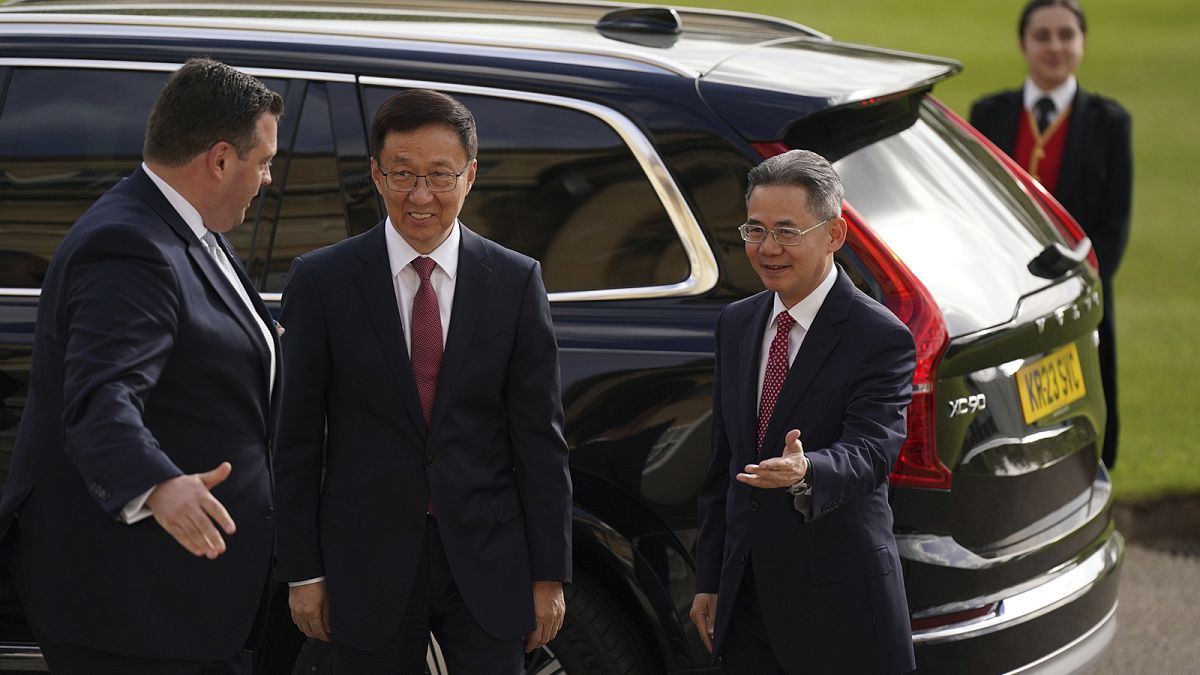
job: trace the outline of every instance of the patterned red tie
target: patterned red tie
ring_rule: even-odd
[[[759,411],[757,443],[757,456],[762,457],[766,430],[775,406],[777,398],[788,373],[788,346],[790,330],[797,323],[786,310],[780,312],[777,317],[777,331],[770,345],[767,365],[763,382]]]
[[[421,280],[413,300],[411,320],[411,338],[410,343],[411,363],[424,419],[428,427],[431,422],[439,372],[443,354],[442,330],[438,300],[430,279],[431,274],[436,265],[435,261],[427,257],[417,257],[410,262]],[[431,494],[427,504],[427,514],[431,516],[437,515]]]
[[[423,415],[427,425],[431,423],[434,401],[443,353],[442,330],[438,300],[430,279],[431,274],[436,265],[433,259],[426,257],[416,257],[410,263],[420,277],[420,283],[414,297],[411,318],[411,364],[418,392]]]

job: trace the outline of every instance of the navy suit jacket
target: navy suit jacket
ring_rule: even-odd
[[[1107,287],[1124,254],[1129,235],[1132,187],[1131,118],[1116,101],[1077,88],[1071,107],[1066,142],[1055,197],[1079,223],[1091,240],[1097,255],[1102,279]],[[1011,90],[985,97],[974,104],[970,114],[970,122],[1009,156],[1014,156],[1019,119],[1023,111],[1023,91]]]
[[[571,488],[562,424],[557,347],[538,262],[491,242],[463,227],[454,299],[430,427],[424,422],[408,355],[385,242],[386,221],[370,231],[294,260],[283,301],[285,384],[277,450],[278,554],[277,577],[286,582],[325,576],[337,642],[362,650],[380,649],[394,633],[404,612],[423,544],[427,501],[432,494],[439,531],[459,592],[479,624],[497,639],[515,639],[533,629],[532,581],[571,579]]]
[[[906,436],[906,415],[916,357],[910,331],[889,311],[856,289],[840,268],[834,285],[818,312],[790,368],[767,427],[762,458],[781,455],[786,431],[799,428],[812,475],[811,519],[806,521],[785,489],[760,490],[736,481],[735,475],[756,459],[758,388],[762,342],[775,294],[768,291],[728,305],[718,320],[713,405],[712,460],[701,488],[697,550],[697,592],[718,593],[714,654],[720,654],[747,565],[752,566],[764,623],[773,652],[789,672],[902,673],[915,667],[903,580],[892,528],[887,478]]]
[[[138,656],[177,659],[226,659],[244,648],[269,576],[272,545],[270,473],[268,447],[272,416],[268,390],[269,354],[258,327],[208,252],[141,168],[100,198],[72,227],[50,262],[39,304],[29,393],[0,507],[0,532],[19,530],[13,573],[30,621],[52,641]],[[226,537],[227,552],[213,561],[191,555],[150,518],[130,526],[116,520],[124,504],[163,480],[184,473],[208,472],[224,460],[233,464],[231,477],[212,491],[236,521],[237,533]],[[244,275],[240,275],[261,319],[272,321]]]

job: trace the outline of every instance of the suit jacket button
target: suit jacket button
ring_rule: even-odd
[[[429,454],[431,455],[427,455],[426,461],[427,465],[432,465],[436,459],[435,455]]]
[[[272,520],[274,511],[273,507],[267,506],[263,513],[263,518],[266,520]]]
[[[749,507],[750,511],[755,512],[759,510],[760,506],[759,502],[756,500],[751,500],[749,503]]]

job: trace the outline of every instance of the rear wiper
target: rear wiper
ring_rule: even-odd
[[[1061,243],[1056,242],[1047,246],[1027,264],[1027,269],[1036,276],[1048,279],[1056,279],[1076,268],[1086,259],[1091,250],[1092,246],[1090,239],[1084,236],[1072,250]]]

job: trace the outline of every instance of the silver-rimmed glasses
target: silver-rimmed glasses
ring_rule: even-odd
[[[768,234],[772,236],[778,244],[785,246],[792,246],[801,243],[803,236],[809,232],[833,220],[833,218],[829,218],[801,231],[799,228],[785,227],[768,228],[764,226],[747,223],[743,224],[738,227],[741,236],[744,241],[754,244],[760,244],[766,241]]]
[[[391,190],[401,192],[410,192],[416,188],[418,179],[425,178],[426,186],[430,192],[450,192],[456,188],[458,180],[467,170],[472,163],[469,161],[458,173],[434,172],[426,175],[416,174],[407,171],[379,172],[384,178],[385,185]]]

